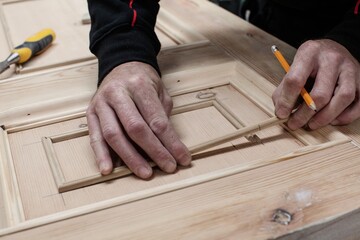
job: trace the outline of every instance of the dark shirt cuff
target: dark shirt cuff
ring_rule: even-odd
[[[347,17],[342,23],[338,25],[325,35],[325,38],[327,38],[335,41],[342,45],[359,61],[360,61],[360,16],[352,13],[350,13]]]
[[[149,36],[145,32],[135,28],[130,28],[125,31],[122,28],[121,31],[114,30],[113,32],[96,43],[92,48],[93,53],[97,56],[99,63],[99,85],[105,76],[115,67],[123,63],[134,61],[144,62],[154,67],[160,76],[160,72],[156,57],[160,48],[160,44],[157,38]]]

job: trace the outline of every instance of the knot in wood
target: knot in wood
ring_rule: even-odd
[[[201,92],[197,93],[196,98],[201,99],[205,99],[212,98],[216,96],[216,93],[215,93],[210,90],[206,90],[208,91],[199,91]]]
[[[292,219],[292,215],[288,212],[286,210],[280,209],[276,209],[272,217],[272,221],[276,222],[282,225],[286,225],[290,224],[290,223]]]

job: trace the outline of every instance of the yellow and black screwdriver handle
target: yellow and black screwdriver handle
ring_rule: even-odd
[[[18,63],[25,63],[34,56],[39,54],[46,50],[55,39],[56,36],[54,31],[51,29],[45,29],[26,39],[24,43],[16,47],[12,50],[10,55],[6,59],[6,60],[0,63],[0,73],[6,70],[11,64]]]
[[[55,40],[56,36],[55,32],[51,29],[43,29],[43,30],[30,37],[26,39],[24,43],[14,48],[11,52],[14,53],[18,53],[19,58],[17,62],[18,63],[24,63],[34,56],[39,54],[46,50],[54,40]]]
[[[6,70],[11,64],[16,63],[25,63],[34,56],[39,54],[46,50],[55,39],[55,33],[51,28],[47,28],[26,39],[24,43],[18,46],[12,50],[10,55],[2,62],[0,62],[0,73]]]

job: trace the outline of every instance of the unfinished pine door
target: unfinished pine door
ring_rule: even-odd
[[[174,174],[165,174],[157,169],[152,180],[143,181],[130,174],[119,177],[118,172],[128,170],[125,166],[118,166],[110,176],[104,177],[99,174],[89,142],[86,119],[83,112],[91,95],[85,95],[79,106],[70,102],[77,102],[76,93],[68,104],[66,98],[60,95],[67,88],[59,88],[58,102],[53,99],[39,98],[42,104],[27,105],[25,109],[13,109],[8,116],[3,118],[6,123],[1,131],[2,151],[1,157],[2,187],[2,224],[4,228],[29,222],[33,219],[45,219],[49,216],[59,216],[63,213],[75,212],[85,206],[91,211],[99,203],[113,199],[122,198],[123,204],[135,197],[139,200],[154,196],[161,192],[173,191],[221,177],[219,172],[234,168],[240,173],[273,163],[320,151],[350,142],[349,138],[331,127],[327,127],[315,132],[306,132],[302,130],[290,133],[283,124],[259,131],[254,134],[228,142],[204,151],[195,156],[192,166],[188,168],[181,168]],[[183,142],[189,147],[226,135],[244,127],[266,120],[273,116],[273,109],[269,93],[273,91],[274,87],[243,63],[235,60],[219,48],[207,41],[194,44],[172,48],[162,51],[159,61],[164,73],[163,80],[173,99],[174,107],[171,117],[171,121]],[[46,73],[44,78],[38,77],[34,84],[29,87],[24,98],[30,98],[33,92],[40,91],[35,87],[48,83],[47,88],[60,84],[50,78],[58,77],[56,70],[51,74]],[[73,76],[74,83],[84,84],[81,75],[70,75],[75,71],[71,68],[61,71],[63,76]],[[97,73],[92,67],[84,66],[80,72],[85,76]],[[9,84],[18,87],[32,80],[26,78]],[[177,54],[177,67],[167,64]],[[60,111],[57,115],[55,109]]]
[[[320,232],[325,235],[338,220],[357,215],[359,204],[360,149],[357,142],[357,123],[343,129],[344,134],[331,126],[310,132],[302,130],[289,131],[283,123],[222,144],[195,154],[192,165],[187,168],[179,168],[175,174],[166,174],[155,168],[154,177],[146,182],[128,173],[126,166],[119,166],[107,178],[99,174],[89,142],[87,123],[84,113],[91,98],[96,90],[97,78],[97,64],[95,60],[86,61],[90,55],[84,48],[75,59],[60,58],[60,64],[53,53],[66,40],[61,40],[47,53],[53,62],[40,61],[27,66],[34,73],[14,78],[0,83],[0,99],[4,104],[0,105],[0,225],[0,238],[5,239],[115,239],[171,239],[175,236],[181,239],[265,239],[281,237],[295,232],[295,236],[313,236]],[[263,39],[278,41],[215,7],[204,0],[164,0],[165,11],[160,12],[157,32],[165,46],[159,56],[159,64],[163,74],[162,79],[174,102],[174,107],[170,119],[183,142],[190,147],[233,133],[238,130],[261,122],[275,116],[271,96],[275,88],[273,79],[265,78],[258,73],[268,70],[265,66],[279,66],[279,71],[270,72],[267,76],[280,76],[284,74]],[[71,4],[86,6],[78,1],[29,0],[25,1],[2,1],[6,23],[18,26],[13,17],[15,6],[53,3],[63,15]],[[259,40],[249,47],[237,44],[239,35],[245,44],[250,42],[248,32],[257,34]],[[236,26],[245,26],[245,32],[223,35],[225,27],[230,29]],[[6,39],[22,39],[17,33],[9,31]],[[188,12],[194,17],[179,22]],[[74,25],[82,29],[81,34],[90,26]],[[216,25],[224,26],[217,35],[215,29]],[[76,14],[74,21],[78,22],[82,14]],[[35,71],[41,65],[47,71]],[[340,224],[339,232],[348,229]],[[254,53],[255,48],[268,50]],[[322,239],[332,239],[331,233]],[[82,35],[78,40],[86,42]],[[62,26],[69,31],[74,29]],[[61,64],[68,61],[73,64]]]

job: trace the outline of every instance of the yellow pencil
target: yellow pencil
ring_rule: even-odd
[[[279,50],[276,45],[272,45],[271,49],[277,59],[278,60],[285,71],[286,73],[289,71],[290,67],[289,65]],[[316,106],[313,100],[305,88],[302,88],[301,93],[301,95],[306,103],[312,110],[316,111]]]

